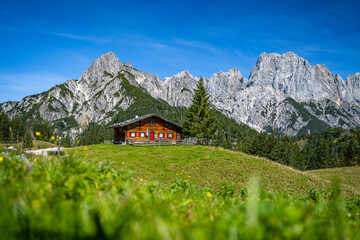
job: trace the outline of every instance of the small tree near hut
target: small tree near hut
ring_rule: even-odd
[[[28,131],[27,132],[26,130],[25,135],[23,142],[23,147],[26,148],[32,148],[34,146],[32,140],[32,139]]]
[[[214,120],[213,111],[207,90],[204,85],[204,81],[201,77],[194,92],[192,104],[187,111],[187,113],[183,123],[183,129],[185,137],[194,137],[200,140],[208,140],[212,138],[215,129],[214,126]]]

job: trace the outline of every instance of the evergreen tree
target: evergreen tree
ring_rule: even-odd
[[[19,117],[15,117],[11,120],[10,124],[11,128],[11,142],[20,142],[24,138],[25,132],[25,128],[21,122],[21,120]]]
[[[26,131],[24,139],[24,148],[29,148],[33,147],[33,143],[30,135],[28,132],[29,131]]]
[[[355,142],[356,144],[355,137],[351,135],[350,140],[346,147],[344,155],[344,165],[347,166],[351,166],[355,157],[356,151],[356,147]]]
[[[62,139],[62,142],[61,142],[64,147],[71,147],[72,145],[72,143],[70,142],[72,142],[69,134],[67,134],[65,138]]]
[[[45,121],[41,119],[40,120],[36,120],[33,124],[34,133],[35,132],[40,132],[41,134],[41,135],[37,137],[37,141],[38,140],[48,141],[53,134],[53,130],[49,122]]]
[[[314,161],[314,168],[317,169],[328,167],[329,167],[328,163],[329,157],[329,147],[325,139],[321,138],[318,142],[316,150],[315,148],[313,163]]]
[[[194,92],[192,104],[187,111],[186,116],[184,120],[183,126],[184,132],[184,136],[189,137],[195,137],[198,139],[204,139],[208,140],[208,139],[212,138],[215,129],[214,124],[215,119],[213,115],[213,110],[212,110],[208,92],[204,85],[203,79],[201,77]]]
[[[289,157],[289,165],[299,169],[304,170],[306,169],[304,162],[300,153],[300,148],[298,144],[296,143],[292,143],[291,146],[291,153]]]
[[[0,116],[0,142],[10,142],[10,120],[7,115],[3,112],[2,112]]]

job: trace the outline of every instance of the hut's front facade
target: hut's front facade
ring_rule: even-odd
[[[171,140],[173,141],[181,139],[182,127],[175,123],[156,114],[150,114],[141,117],[137,117],[133,119],[128,120],[121,123],[115,124],[109,127],[114,129],[114,143],[131,142],[157,141],[162,140]]]

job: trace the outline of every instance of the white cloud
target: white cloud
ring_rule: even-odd
[[[97,37],[89,35],[80,35],[68,33],[52,32],[48,32],[49,34],[59,36],[68,38],[78,40],[102,44],[103,43],[107,43],[111,41],[111,39],[101,37]]]

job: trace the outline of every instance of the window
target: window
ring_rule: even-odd
[[[156,126],[156,122],[154,120],[150,120],[149,123],[150,126]]]
[[[172,127],[172,125],[170,124],[168,124],[168,128],[171,129]]]
[[[146,137],[146,136],[145,132],[140,132],[140,137]]]
[[[135,128],[136,126],[135,122],[134,124],[133,122],[132,127]]]
[[[131,132],[130,135],[130,137],[136,137],[136,132]]]
[[[173,138],[173,133],[168,133],[168,138]]]
[[[158,133],[158,137],[160,138],[164,138],[164,133]]]

